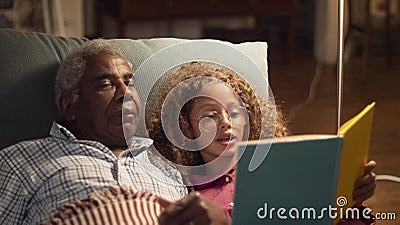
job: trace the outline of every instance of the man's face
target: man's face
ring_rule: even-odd
[[[139,97],[134,87],[127,88],[133,73],[127,61],[121,55],[102,54],[98,54],[88,58],[86,70],[79,83],[79,98],[73,105],[72,109],[74,113],[75,122],[73,121],[78,138],[98,141],[113,149],[124,147],[127,145],[125,140],[123,131],[122,112],[129,118],[124,120],[129,122],[129,133],[135,133],[138,121],[138,115],[141,104]],[[123,109],[124,97],[126,92],[125,104],[128,109]]]

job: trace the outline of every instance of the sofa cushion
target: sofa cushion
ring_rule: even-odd
[[[0,29],[0,47],[1,51],[0,56],[0,103],[1,107],[0,116],[1,131],[0,140],[0,149],[21,140],[42,137],[47,135],[52,124],[52,120],[57,119],[57,111],[54,98],[54,80],[58,64],[68,51],[70,49],[84,42],[87,39],[67,38],[59,37],[38,33],[28,33],[5,29]]]
[[[28,32],[23,32],[7,29],[0,29],[0,102],[1,106],[0,117],[0,149],[19,141],[47,136],[53,120],[59,120],[54,98],[54,80],[58,64],[72,48],[89,40],[85,38],[69,38],[40,33]],[[133,65],[134,69],[138,68],[146,59],[158,51],[172,45],[188,41],[184,39],[170,38],[155,38],[151,39],[111,39],[110,41],[118,46],[126,57]],[[249,56],[267,77],[267,44],[263,42],[253,42],[231,45]],[[138,83],[147,81],[150,77],[137,77]],[[141,126],[137,132],[142,135],[146,133]]]

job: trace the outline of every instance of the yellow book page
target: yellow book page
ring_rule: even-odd
[[[338,178],[337,195],[336,197],[344,201],[343,197],[346,197],[347,203],[343,202],[337,203],[336,207],[346,209],[353,206],[354,202],[352,198],[352,194],[355,180],[363,175],[365,165],[367,158],[372,125],[375,102],[374,102],[367,106],[358,114],[341,126],[338,133],[343,139],[340,164]]]

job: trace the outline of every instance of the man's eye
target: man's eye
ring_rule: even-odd
[[[132,81],[126,81],[125,84],[126,86],[131,87],[136,87],[136,83],[133,79]]]
[[[105,81],[101,83],[100,84],[100,88],[104,89],[111,88],[113,85],[111,81]]]
[[[132,87],[136,87],[136,79],[133,77],[130,78],[130,79],[125,82],[129,83],[125,85]]]

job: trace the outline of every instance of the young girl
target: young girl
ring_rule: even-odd
[[[146,105],[146,124],[150,138],[154,139],[154,144],[159,153],[171,161],[180,165],[191,166],[198,166],[211,163],[221,157],[233,158],[233,147],[235,143],[244,140],[257,140],[267,137],[281,137],[287,135],[288,133],[281,111],[273,106],[269,101],[258,100],[257,95],[246,81],[233,71],[221,66],[206,62],[188,62],[175,69],[161,81],[164,85],[157,85],[148,101],[152,105]],[[225,173],[206,183],[192,186],[192,189],[200,192],[220,205],[230,215],[233,205],[235,168],[232,163]],[[375,187],[374,178],[371,170],[375,166],[375,162],[370,162],[366,165],[365,176],[356,181],[354,192],[354,198],[358,205],[372,195]],[[194,141],[199,148],[200,151],[188,151],[188,147],[197,150],[186,139]],[[370,224],[374,221],[360,221],[352,220],[349,224]],[[178,129],[173,118],[168,114],[178,113]],[[191,176],[187,175],[190,182],[196,182],[191,172]],[[214,167],[208,167],[204,173],[209,174]],[[213,136],[210,139],[210,132]],[[178,133],[182,132],[183,136]]]

